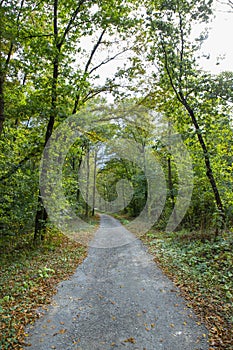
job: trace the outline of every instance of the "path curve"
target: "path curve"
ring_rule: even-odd
[[[90,247],[88,256],[69,280],[64,281],[58,285],[58,291],[48,309],[41,318],[36,321],[34,325],[27,328],[29,335],[27,340],[32,346],[24,348],[30,350],[47,350],[52,349],[65,350],[109,350],[113,349],[164,350],[208,350],[208,333],[204,326],[200,325],[192,310],[187,307],[184,300],[179,295],[179,291],[174,285],[161,271],[154,262],[153,258],[139,240],[132,240],[132,234],[123,228],[118,221],[107,215],[101,215],[101,225],[95,236],[95,248]],[[113,241],[118,240],[119,246],[114,248],[97,248],[99,241],[99,246],[107,246]],[[121,239],[114,238],[114,232],[120,233]]]

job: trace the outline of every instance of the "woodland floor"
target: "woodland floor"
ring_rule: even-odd
[[[155,263],[152,256],[148,253],[142,243],[129,232],[116,220],[106,215],[101,215],[101,225],[89,249],[88,256],[69,279],[60,283],[57,292],[47,310],[40,309],[41,317],[31,326],[27,327],[27,341],[30,346],[24,348],[32,350],[65,349],[89,350],[100,349],[106,350],[117,349],[153,350],[157,349],[170,350],[208,350],[208,333],[205,327],[187,305],[175,286],[162,272]]]
[[[0,291],[0,350],[62,349],[138,349],[142,350],[157,349],[187,349],[232,350],[233,337],[232,326],[233,321],[232,292],[233,288],[232,273],[233,259],[232,255],[233,241],[231,231],[222,232],[214,241],[210,232],[183,232],[168,233],[152,230],[142,237],[144,245],[125,229],[119,222],[108,216],[101,216],[101,225],[88,251],[81,245],[70,240],[65,236],[54,230],[47,231],[46,239],[41,246],[33,246],[31,235],[0,239],[0,261],[1,270]],[[99,219],[98,215],[90,220],[95,227],[99,226]],[[117,217],[123,224],[128,223],[128,218]],[[94,231],[84,233],[92,240]]]

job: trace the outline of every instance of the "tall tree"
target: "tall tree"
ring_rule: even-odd
[[[102,91],[104,91],[109,88],[104,87],[91,92],[88,76],[100,67],[116,57],[116,55],[94,65],[94,57],[100,45],[103,45],[103,38],[105,34],[112,35],[114,31],[113,28],[121,28],[123,25],[123,19],[126,19],[131,7],[126,2],[125,6],[121,6],[121,2],[117,1],[115,9],[112,5],[114,3],[94,1],[91,6],[87,0],[79,0],[78,4],[68,4],[64,1],[60,0],[53,0],[52,16],[53,20],[52,35],[49,42],[51,47],[51,56],[52,76],[50,85],[51,97],[51,103],[45,139],[45,145],[52,134],[55,123],[58,122],[59,108],[58,103],[60,100],[58,90],[58,86],[61,89],[59,77],[62,77],[64,82],[64,69],[67,70],[66,65],[67,60],[66,54],[70,55],[71,62],[77,52],[77,48],[73,49],[79,42],[82,37],[92,35],[96,29],[100,30],[100,34],[95,43],[86,60],[83,71],[79,69],[75,75],[76,81],[74,85],[75,90],[70,87],[71,94],[74,98],[72,113],[76,113],[80,105]],[[41,192],[39,193],[38,200],[38,207],[35,224],[35,240],[39,236],[42,231],[45,231],[45,222],[47,218],[47,214],[42,202]],[[126,20],[125,26],[129,26],[130,22]]]
[[[1,1],[0,4],[0,136],[3,130],[3,126],[5,119],[5,113],[4,109],[5,105],[4,90],[5,84],[9,70],[11,61],[13,54],[17,50],[19,42],[19,33],[21,29],[22,23],[22,16],[24,9],[23,9],[25,1],[21,0],[20,2],[16,1]]]
[[[53,47],[52,68],[51,91],[51,104],[49,116],[49,120],[47,126],[45,138],[45,146],[48,141],[52,133],[55,121],[57,117],[57,93],[58,83],[59,69],[61,58],[61,51],[66,41],[66,38],[69,34],[72,28],[75,24],[76,19],[80,12],[85,0],[80,0],[66,24],[60,31],[59,24],[58,12],[59,0],[53,0]],[[40,233],[45,230],[45,222],[47,219],[47,213],[43,205],[42,198],[40,191],[39,190],[38,201],[38,209],[36,214],[35,227],[35,233],[34,238],[37,239]]]
[[[148,1],[147,6],[147,22],[149,30],[149,35],[154,41],[154,45],[150,47],[149,59],[155,62],[159,70],[158,74],[159,78],[159,85],[162,90],[170,89],[178,101],[182,104],[189,116],[196,133],[197,138],[201,147],[206,169],[206,174],[209,180],[214,196],[218,212],[224,222],[225,215],[223,204],[214,174],[211,162],[210,155],[202,130],[201,121],[201,106],[203,102],[202,93],[198,86],[203,79],[196,62],[195,54],[200,46],[190,40],[191,31],[194,24],[207,21],[211,13],[212,0],[191,1],[179,0],[167,3],[161,2],[160,4]]]

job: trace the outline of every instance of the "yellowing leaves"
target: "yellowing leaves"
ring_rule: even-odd
[[[53,233],[50,238],[50,244],[53,244],[53,255],[48,248],[40,246],[38,255],[34,247],[31,251],[27,246],[28,254],[26,258],[18,257],[16,252],[14,257],[17,262],[17,268],[11,269],[10,259],[1,263],[6,267],[2,277],[5,282],[1,287],[4,294],[9,296],[14,295],[13,300],[10,296],[1,306],[1,319],[0,332],[1,336],[0,347],[2,342],[7,341],[9,348],[15,349],[22,349],[28,339],[29,334],[24,332],[24,327],[32,322],[43,314],[43,311],[37,313],[37,307],[40,306],[41,310],[48,310],[46,306],[51,300],[51,296],[55,293],[57,283],[66,278],[73,272],[82,261],[86,255],[86,250],[79,244],[69,240],[68,238],[62,235]],[[48,268],[56,270],[56,275],[51,278],[38,278],[38,270],[44,268],[45,261]],[[53,324],[49,318],[43,329],[49,328],[57,330]],[[65,334],[67,328],[63,327],[58,330],[57,334]],[[61,321],[60,324],[65,326],[65,322]],[[22,288],[23,292],[18,291]],[[24,288],[27,283],[28,287]]]
[[[135,344],[136,342],[135,338],[131,337],[123,341],[126,343],[131,343]]]
[[[66,333],[67,329],[60,329],[59,331],[53,334],[53,336],[55,336],[59,334],[63,334]]]

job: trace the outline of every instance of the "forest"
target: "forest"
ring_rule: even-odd
[[[213,18],[216,1],[208,0],[72,0],[0,0],[0,232],[1,263],[0,310],[2,317],[0,345],[2,349],[21,349],[25,335],[22,327],[36,318],[34,310],[36,306],[46,304],[52,292],[47,290],[71,273],[86,254],[86,248],[98,223],[98,212],[111,213],[142,239],[163,269],[181,288],[210,330],[210,346],[214,349],[230,349],[232,345],[232,285],[233,175],[233,72],[227,70],[215,75],[201,68],[199,63],[203,43],[208,37],[208,26]],[[222,4],[229,13],[233,12],[232,1]],[[75,243],[70,237],[76,229]],[[201,28],[196,37],[193,28]]]

